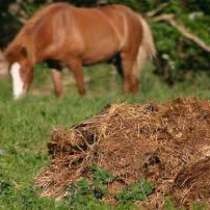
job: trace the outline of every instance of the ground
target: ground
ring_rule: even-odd
[[[107,104],[120,102],[139,103],[164,101],[175,98],[179,96],[194,96],[201,98],[210,99],[210,78],[206,75],[202,73],[198,74],[191,80],[179,83],[172,87],[167,85],[152,73],[153,69],[149,64],[144,70],[140,82],[140,90],[138,94],[134,96],[126,95],[122,94],[120,77],[113,72],[109,65],[100,65],[85,69],[85,73],[87,80],[87,95],[84,97],[80,97],[77,92],[72,79],[72,75],[65,74],[65,94],[64,98],[59,100],[51,94],[52,89],[50,81],[49,72],[42,67],[38,68],[33,86],[28,96],[20,101],[13,101],[11,94],[11,85],[9,79],[0,81],[0,209],[4,210],[41,209],[48,210],[57,209],[62,210],[71,208],[66,203],[38,197],[38,189],[33,188],[33,183],[34,179],[42,167],[47,165],[48,161],[47,147],[46,146],[49,141],[51,130],[56,127],[69,127],[74,124],[78,123],[100,111]],[[110,206],[100,203],[92,202],[87,202],[86,209],[111,209]],[[133,209],[133,207],[125,205],[120,205],[114,209]],[[174,209],[168,205],[167,209]]]

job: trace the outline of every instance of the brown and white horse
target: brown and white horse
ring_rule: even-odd
[[[15,38],[6,49],[4,53],[6,59],[10,67],[10,71],[13,81],[13,89],[14,97],[18,98],[27,92],[33,79],[33,66],[38,63],[45,61],[53,61],[67,66],[72,71],[77,83],[78,89],[81,95],[85,94],[85,87],[82,66],[105,61],[118,54],[121,60],[124,82],[123,86],[125,92],[136,92],[138,89],[138,77],[140,69],[148,58],[152,58],[155,54],[155,49],[152,34],[147,23],[141,16],[125,6],[119,5],[110,5],[93,8],[77,8],[66,3],[55,3],[45,7],[37,12],[23,27]],[[53,78],[55,87],[55,91],[58,96],[62,94],[62,88],[59,71],[53,71]]]

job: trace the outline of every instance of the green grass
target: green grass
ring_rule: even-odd
[[[51,130],[55,127],[60,126],[70,127],[72,125],[92,116],[103,108],[106,104],[123,102],[136,103],[143,103],[152,101],[161,102],[181,96],[195,96],[206,99],[210,99],[210,78],[203,74],[198,75],[191,80],[175,85],[177,86],[170,87],[165,84],[152,73],[152,69],[149,65],[142,74],[140,91],[136,96],[123,95],[121,89],[121,78],[117,75],[113,75],[110,66],[104,65],[92,67],[85,69],[85,74],[90,80],[87,85],[87,94],[84,98],[79,96],[74,85],[69,85],[65,89],[65,95],[63,99],[59,100],[52,95],[50,79],[48,72],[39,68],[36,74],[34,83],[32,89],[26,98],[19,101],[13,101],[11,94],[11,84],[9,80],[0,81],[0,210],[26,210],[30,209],[37,210],[37,209],[50,210],[56,209],[60,210],[69,209],[70,207],[67,203],[39,197],[38,190],[33,187],[33,181],[40,169],[49,163],[46,144],[50,139]],[[121,210],[126,209],[133,209],[133,207],[126,205],[121,205],[115,208],[94,200],[88,200],[85,209],[117,209]],[[65,75],[65,81],[69,81],[71,76]],[[80,205],[77,209],[83,209]]]

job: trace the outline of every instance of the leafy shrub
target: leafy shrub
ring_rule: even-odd
[[[108,182],[109,183],[113,181],[116,178],[106,171],[94,165],[90,168],[90,172],[92,176],[92,180],[90,181],[89,181],[85,178],[80,179],[80,180],[75,183],[73,183],[69,186],[68,191],[67,199],[70,204],[78,203],[82,204],[84,200],[91,199],[89,200],[101,199],[108,193],[107,186]]]
[[[153,191],[153,187],[150,183],[143,179],[138,182],[133,184],[132,184],[126,188],[121,191],[123,192],[121,192],[116,196],[117,200],[121,201],[122,202],[135,201],[140,200],[142,201],[146,199]]]
[[[166,81],[172,84],[176,82],[181,80],[192,79],[195,73],[202,71],[208,72],[210,67],[209,61],[210,55],[194,43],[188,40],[176,29],[167,23],[163,22],[153,22],[152,25],[156,45],[158,53],[158,61],[156,64],[156,73]],[[161,12],[168,14],[174,14],[176,19],[178,23],[185,26],[188,31],[197,36],[207,44],[210,44],[210,38],[209,36],[210,30],[207,26],[210,20],[210,16],[206,15],[203,11],[199,9],[201,7],[193,8],[188,8],[183,2],[179,0],[177,1],[170,1],[171,3]]]
[[[107,184],[108,184],[113,181],[117,177],[115,177],[106,171],[96,166],[92,166],[91,170],[93,175],[93,188],[94,196],[97,198],[102,198],[107,192]]]
[[[104,196],[109,195],[108,188],[108,184],[118,178],[116,177],[115,177],[103,169],[100,168],[94,165],[90,168],[91,180],[85,179],[87,178],[82,178],[76,182],[71,184],[70,185],[67,190],[67,194],[65,198],[65,199],[68,204],[73,209],[77,209],[82,207],[80,206],[86,207],[87,203],[96,203],[96,200],[101,200]],[[116,195],[116,199],[121,202],[125,204],[131,202],[129,201],[145,200],[149,194],[150,195],[153,191],[153,187],[150,183],[143,179],[142,180],[129,186],[124,189],[120,193]]]

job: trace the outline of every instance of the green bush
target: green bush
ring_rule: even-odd
[[[176,29],[167,23],[163,22],[151,22],[153,32],[158,53],[157,57],[156,70],[155,72],[159,75],[166,81],[172,84],[176,82],[181,80],[192,79],[195,73],[202,71],[208,72],[210,68],[209,58],[210,60],[210,54],[206,52],[191,41],[187,39]],[[188,31],[197,36],[202,40],[208,45],[210,44],[210,36],[209,38],[210,28],[207,26],[210,21],[210,16],[205,14],[200,5],[198,0],[195,8],[196,1],[194,1],[194,7],[188,7],[190,0],[186,6],[181,0],[176,1],[171,1],[165,9],[163,9],[162,13],[169,14],[174,14],[178,24],[184,25]]]
[[[132,184],[126,188],[116,196],[117,200],[122,201],[120,202],[136,201],[140,200],[142,201],[146,199],[153,191],[153,187],[152,184],[143,179],[138,182],[133,184]]]

